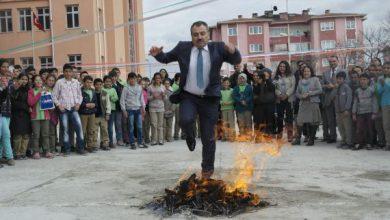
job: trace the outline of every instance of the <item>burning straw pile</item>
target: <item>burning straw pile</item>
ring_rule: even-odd
[[[177,187],[172,190],[168,189],[165,189],[165,195],[146,205],[147,208],[151,208],[155,211],[162,211],[162,215],[170,215],[189,211],[193,214],[201,216],[217,216],[221,215],[230,216],[234,216],[241,213],[269,206],[268,202],[260,200],[259,196],[248,192],[244,192],[239,189],[235,189],[234,191],[229,191],[226,183],[221,180],[205,179],[197,178],[195,173],[187,179],[181,181]]]

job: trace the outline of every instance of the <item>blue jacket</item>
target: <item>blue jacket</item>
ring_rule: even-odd
[[[240,113],[246,111],[252,111],[253,107],[253,93],[252,86],[248,84],[247,84],[245,88],[244,92],[240,93],[239,88],[239,86],[236,86],[233,90],[233,97],[235,104],[235,110]],[[241,101],[245,101],[246,102],[246,106],[242,105]]]
[[[223,62],[227,62],[233,65],[241,63],[241,57],[240,52],[236,49],[234,54],[230,54],[230,53],[224,49],[225,43],[221,42],[209,42],[208,45],[210,56],[211,65],[210,74],[210,81],[208,85],[205,90],[205,95],[213,97],[221,97],[221,87],[220,72]],[[187,76],[189,71],[191,52],[193,45],[191,41],[180,41],[172,50],[166,53],[162,52],[155,56],[156,60],[162,63],[168,63],[178,61],[180,69],[181,75],[179,87],[182,91],[186,83]]]
[[[387,78],[385,83],[382,87],[381,83],[378,82],[377,85],[377,92],[378,94],[381,98],[381,103],[380,103],[382,107],[385,106],[390,106],[390,78]]]

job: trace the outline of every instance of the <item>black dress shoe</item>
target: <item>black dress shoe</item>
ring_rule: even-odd
[[[188,148],[190,151],[194,151],[195,149],[196,144],[196,140],[193,138],[187,138],[186,141]]]

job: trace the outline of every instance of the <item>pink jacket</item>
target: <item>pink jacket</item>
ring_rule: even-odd
[[[41,96],[41,92],[40,92],[35,95],[34,94],[34,89],[29,89],[28,94],[28,104],[32,109],[31,114],[30,112],[31,119],[35,119],[37,116],[36,107],[40,100]],[[44,110],[45,121],[50,119],[50,114],[48,110]]]

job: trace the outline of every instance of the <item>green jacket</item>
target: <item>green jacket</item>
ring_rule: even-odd
[[[115,89],[113,88],[102,88],[102,90],[106,92],[110,98],[111,106],[111,112],[116,111],[116,103],[119,99],[119,98]]]
[[[232,94],[233,94],[233,89],[231,88],[226,90],[225,89],[221,90],[221,102],[220,100],[221,107],[221,111],[226,110],[234,110],[234,102]]]

